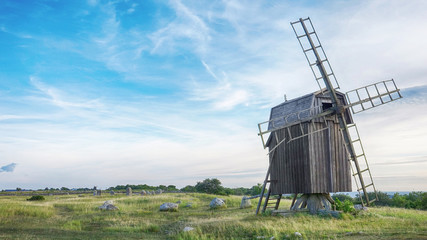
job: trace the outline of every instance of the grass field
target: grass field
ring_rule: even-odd
[[[0,239],[271,239],[328,239],[427,239],[427,212],[423,211],[394,208],[371,208],[366,212],[355,216],[344,213],[340,219],[318,216],[313,216],[302,213],[289,217],[271,216],[266,214],[259,216],[254,216],[256,200],[252,200],[253,208],[247,209],[239,209],[241,197],[235,196],[221,197],[226,200],[227,208],[218,210],[210,210],[208,206],[210,201],[217,196],[195,193],[168,193],[157,195],[128,197],[122,194],[97,196],[85,195],[79,195],[47,196],[45,201],[25,201],[29,197],[19,196],[0,196]],[[176,202],[181,201],[178,212],[159,212],[159,206],[165,202]],[[107,200],[113,200],[119,211],[104,211],[97,208]],[[290,200],[283,200],[280,208],[289,208]],[[186,226],[193,227],[194,231],[182,232]],[[301,233],[302,237],[294,236],[295,231]],[[187,203],[192,203],[192,208],[186,208]]]

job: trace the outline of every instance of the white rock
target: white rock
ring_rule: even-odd
[[[250,199],[245,196],[243,196],[242,199],[241,203],[240,208],[248,208],[252,207]]]
[[[188,204],[184,207],[188,208],[192,208],[192,203],[186,203]]]
[[[126,190],[126,196],[132,196],[132,189],[129,187],[127,187]]]
[[[209,205],[211,209],[221,208],[226,207],[225,202],[223,199],[219,198],[214,198],[210,203],[210,205]]]
[[[355,204],[354,206],[355,210],[367,211],[368,209],[368,208],[363,206],[360,204]]]
[[[297,237],[302,237],[302,234],[298,232],[296,232],[293,234]]]
[[[106,210],[118,210],[118,209],[114,204],[113,206],[113,201],[111,200],[107,200],[107,202],[106,200],[102,206],[99,206],[99,209]]]
[[[174,203],[163,203],[160,207],[160,211],[177,211],[178,209],[178,204]]]
[[[186,232],[194,230],[194,228],[190,227],[189,228],[188,226],[184,228],[183,231]]]

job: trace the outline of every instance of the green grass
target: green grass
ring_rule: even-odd
[[[29,196],[0,196],[0,239],[182,239],[255,239],[262,236],[268,239],[273,236],[277,239],[296,239],[294,232],[300,232],[304,239],[427,239],[427,212],[423,211],[385,207],[381,208],[370,208],[368,212],[355,216],[344,213],[340,219],[309,215],[301,213],[288,217],[269,216],[268,214],[254,216],[256,200],[252,200],[253,208],[247,209],[239,209],[241,197],[235,196],[220,197],[226,200],[227,209],[209,210],[209,203],[216,195],[190,193],[186,194],[178,193],[149,196],[135,196],[127,197],[122,194],[114,195],[93,196],[89,194],[79,197],[75,195],[47,196],[45,201],[25,201]],[[178,212],[159,212],[159,206],[165,202],[176,202],[181,201]],[[119,211],[104,211],[97,209],[107,200],[113,200]],[[289,208],[290,200],[282,200],[281,208]],[[193,227],[194,231],[182,232],[185,226]],[[187,203],[192,203],[192,208],[186,208]]]

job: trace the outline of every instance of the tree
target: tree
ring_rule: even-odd
[[[264,186],[260,183],[259,183],[256,185],[252,186],[251,191],[251,195],[253,196],[261,194],[262,190],[262,186]]]
[[[197,191],[197,192],[215,194],[225,194],[224,187],[221,186],[221,181],[215,178],[209,179],[210,178],[203,180],[203,182],[197,182],[197,183],[195,187]]]
[[[196,192],[196,188],[194,186],[188,185],[186,186],[185,187],[180,189],[182,192]]]
[[[167,187],[167,191],[177,191],[178,190],[175,185],[168,185]]]
[[[337,198],[340,202],[345,202],[347,200],[351,202],[353,202],[353,198],[350,196],[346,194],[333,194],[332,197],[336,202]]]
[[[22,189],[18,187],[17,186],[16,191],[22,191]]]

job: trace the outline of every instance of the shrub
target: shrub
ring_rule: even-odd
[[[343,202],[342,202],[338,199],[335,200],[336,208],[337,210],[342,211],[345,213],[355,213],[355,208],[354,210],[353,202],[347,199]]]
[[[41,201],[45,200],[45,197],[40,195],[34,195],[36,196],[32,196],[32,197],[27,199],[27,201]]]

